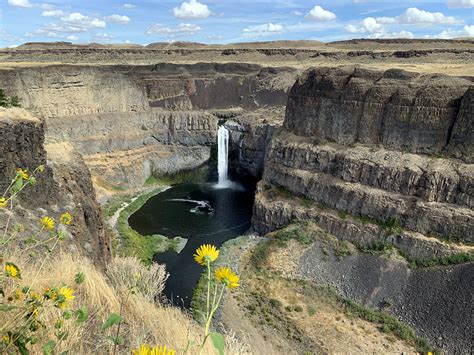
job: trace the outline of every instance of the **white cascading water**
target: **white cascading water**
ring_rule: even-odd
[[[225,187],[229,185],[228,174],[228,156],[229,136],[229,132],[224,126],[220,126],[218,130],[218,182],[217,187]]]

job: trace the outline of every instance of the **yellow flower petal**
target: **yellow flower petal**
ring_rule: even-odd
[[[43,217],[40,221],[41,226],[45,229],[48,230],[53,230],[55,226],[55,224],[54,220],[49,217]]]
[[[9,262],[7,262],[5,266],[5,272],[7,277],[18,278],[20,278],[20,271],[18,267],[13,263]]]
[[[207,262],[211,263],[212,262],[216,260],[219,254],[219,250],[213,245],[207,244],[203,245],[201,245],[197,250],[196,248],[196,253],[193,255],[196,262],[201,265],[206,265]]]
[[[61,215],[59,219],[60,223],[66,225],[70,225],[71,221],[72,221],[72,217],[70,213],[68,212],[66,212]]]
[[[8,201],[5,197],[1,197],[0,200],[0,208],[5,208],[7,205]]]
[[[216,279],[221,283],[225,284],[228,288],[235,288],[240,286],[238,282],[239,282],[239,276],[230,269],[231,268],[225,267],[221,267],[216,269],[215,274]]]
[[[61,309],[65,309],[69,304],[75,297],[73,294],[74,292],[75,291],[67,287],[61,287],[55,292],[54,293],[53,298],[56,302],[56,305]]]
[[[135,355],[150,355],[150,347],[144,344],[141,344],[139,348],[137,349],[132,350],[132,354]]]
[[[17,176],[22,178],[24,180],[28,180],[29,176],[26,169],[23,169],[19,168],[15,171],[17,172]]]
[[[175,350],[171,349],[169,349],[165,346],[161,346],[159,347],[155,347],[152,349],[150,354],[153,355],[175,355]]]

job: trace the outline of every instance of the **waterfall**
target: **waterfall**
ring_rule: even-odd
[[[228,174],[228,156],[229,136],[229,132],[224,126],[220,126],[218,130],[218,182],[217,187],[225,187],[229,185]]]

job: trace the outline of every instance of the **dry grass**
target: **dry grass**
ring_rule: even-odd
[[[75,289],[75,299],[73,303],[73,308],[86,307],[89,312],[89,317],[84,326],[75,326],[73,322],[66,323],[69,331],[69,337],[54,350],[58,353],[67,350],[73,354],[107,354],[112,352],[112,343],[106,339],[106,335],[113,335],[111,331],[101,332],[100,327],[112,312],[119,313],[121,301],[125,299],[123,310],[124,319],[121,334],[124,338],[124,345],[119,347],[120,353],[127,354],[141,343],[166,345],[178,350],[186,348],[189,339],[200,345],[202,330],[188,315],[177,308],[170,306],[157,304],[149,300],[151,292],[147,292],[145,297],[139,293],[127,297],[123,290],[123,285],[117,284],[119,280],[116,276],[116,272],[112,272],[115,278],[114,282],[110,282],[104,273],[97,269],[87,258],[69,254],[61,253],[46,262],[42,270],[38,273],[40,260],[25,263],[25,257],[17,252],[16,256],[8,257],[22,269],[22,284],[31,286],[33,290],[41,291],[52,285],[67,285]],[[161,275],[161,281],[157,287],[162,287],[164,270],[159,267],[153,267],[143,272],[144,267],[139,264],[134,265],[135,261],[128,257],[125,261],[115,260],[111,269],[118,270],[128,264],[132,270],[140,270],[149,277],[154,274]],[[39,342],[32,348],[32,353],[42,353],[41,346],[51,339],[55,339],[54,332],[54,327],[50,326],[38,333]],[[47,310],[38,317],[46,324],[52,325],[60,316],[60,311],[55,308]],[[83,272],[86,280],[80,285],[74,285],[74,276],[79,272]],[[0,312],[0,324],[6,324],[8,320],[7,313]],[[212,345],[208,343],[203,353],[214,354]]]
[[[107,266],[106,274],[114,288],[118,290],[128,290],[135,286],[138,292],[149,302],[154,302],[164,289],[165,283],[169,275],[164,265],[154,264],[147,266],[140,262],[139,258],[133,257],[123,257],[115,256]]]

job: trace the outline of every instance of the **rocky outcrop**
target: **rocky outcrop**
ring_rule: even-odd
[[[299,259],[300,276],[335,288],[344,296],[371,307],[384,308],[392,300],[391,312],[401,320],[410,324],[421,334],[442,350],[450,352],[469,353],[470,337],[466,328],[472,322],[468,309],[470,291],[469,274],[473,269],[472,256],[474,252],[474,135],[473,86],[470,80],[434,74],[424,75],[395,70],[383,72],[351,68],[321,68],[307,72],[298,79],[290,93],[283,127],[275,132],[266,153],[263,178],[257,187],[252,225],[260,233],[268,233],[296,221],[311,221],[340,240],[351,242],[364,251],[396,250],[397,258],[357,253],[342,259],[328,257],[316,243]],[[463,265],[413,269],[405,262],[444,264],[452,258],[467,261]]]
[[[470,164],[474,145],[471,137],[474,118],[470,110],[472,89],[468,80],[437,75],[423,75],[394,70],[384,72],[370,71],[351,68],[333,69],[324,68],[306,72],[296,83],[290,92],[283,129],[276,133],[267,152],[263,179],[268,183],[281,187],[296,195],[307,198],[334,210],[381,224],[396,221],[404,230],[470,243],[474,242],[474,165]],[[259,226],[258,216],[266,215],[257,201],[254,226]],[[273,221],[291,220],[293,211],[287,217],[277,216]],[[272,230],[271,222],[266,218],[264,230]],[[331,232],[340,238],[344,238],[342,230]],[[462,160],[451,159],[454,151]],[[442,153],[443,158],[431,156]]]
[[[229,119],[225,120],[225,127],[230,130],[231,136],[230,142],[231,146],[231,153],[230,157],[232,169],[243,175],[247,174],[257,179],[262,177],[266,153],[275,132],[282,125],[284,117],[284,107],[272,107],[274,108],[261,109],[251,112],[247,111],[241,112]]]
[[[15,174],[17,168],[27,169],[31,171],[41,165],[46,166],[46,153],[44,147],[44,126],[42,122],[24,110],[18,109],[6,109],[0,108],[0,185],[0,190],[2,194],[6,190]],[[23,202],[34,207],[38,207],[51,204],[51,202],[57,201],[58,196],[57,191],[57,187],[53,180],[53,174],[50,167],[46,167],[37,185],[29,188],[32,194],[22,194],[21,198]]]
[[[152,174],[174,173],[180,170],[192,169],[206,162],[210,156],[210,145],[214,144],[217,130],[217,117],[201,111],[168,111],[158,108],[152,108],[145,112],[125,113],[108,113],[97,115],[78,116],[66,117],[60,120],[50,120],[48,127],[48,143],[70,142],[82,154],[93,175],[98,176],[112,184],[123,185],[140,186]]]
[[[431,344],[440,351],[449,354],[469,354],[472,345],[471,322],[472,296],[474,285],[474,263],[450,266],[442,266],[420,269],[412,269],[400,260],[389,256],[354,253],[341,259],[333,253],[319,240],[301,255],[295,262],[297,271],[293,277],[308,279],[319,284],[323,283],[338,291],[343,297],[354,300],[371,308],[382,308],[416,329],[418,335],[429,339]]]
[[[283,106],[286,102],[288,92],[298,71],[290,68],[263,68],[257,65],[228,63],[229,64],[201,63],[190,65],[164,64],[137,66],[124,65],[108,66],[80,66],[54,65],[41,67],[0,70],[0,80],[4,89],[10,94],[16,94],[21,98],[23,106],[42,119],[46,127],[46,143],[57,143],[70,142],[83,156],[93,175],[114,185],[141,186],[151,174],[173,173],[199,166],[210,158],[210,146],[215,143],[217,127],[219,118],[202,110],[239,107],[245,110],[268,106]],[[261,174],[264,153],[260,154],[259,170]]]
[[[297,82],[291,90],[286,111],[285,128],[301,136],[309,136],[319,142],[333,142],[346,146],[358,143],[380,145],[388,149],[415,153],[436,154],[447,154],[451,151],[457,151],[461,158],[468,163],[474,162],[473,148],[470,144],[465,151],[459,145],[469,143],[473,114],[471,109],[472,82],[464,79],[435,74],[425,75],[394,69],[381,72],[348,67],[335,69],[325,68],[307,71]]]
[[[0,186],[3,193],[15,173],[15,169],[19,167],[32,171],[40,165],[45,165],[45,171],[38,174],[36,185],[28,187],[26,192],[20,194],[18,202],[15,206],[14,222],[23,225],[27,234],[38,229],[38,220],[47,215],[57,219],[59,215],[67,211],[73,215],[73,221],[66,235],[66,242],[72,250],[83,252],[97,262],[102,263],[108,260],[111,255],[110,242],[105,232],[101,211],[96,199],[90,174],[79,153],[75,152],[72,146],[64,144],[56,147],[49,146],[45,151],[43,123],[23,109],[0,109],[0,135],[2,139],[0,145]],[[4,221],[3,217],[0,222]]]
[[[342,240],[348,241],[360,247],[369,247],[375,245],[389,245],[393,246],[409,258],[415,260],[429,260],[435,258],[441,258],[468,251],[472,252],[474,249],[446,243],[434,237],[427,237],[421,233],[404,230],[370,220],[355,217],[338,210],[331,209],[327,204],[313,202],[310,198],[291,196],[285,192],[280,191],[272,185],[263,181],[258,184],[253,217],[253,229],[259,233],[264,234],[284,227],[295,221],[313,221],[320,227]]]

